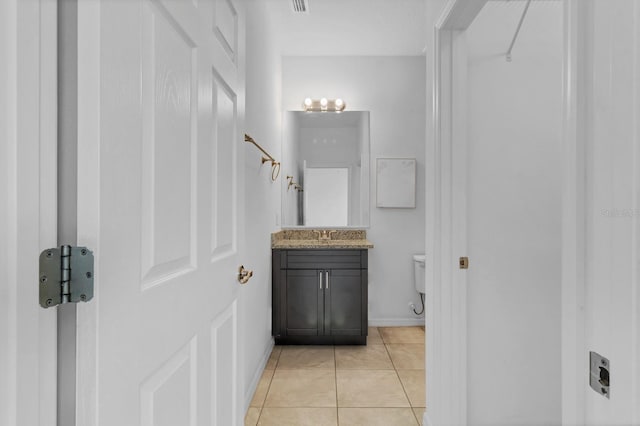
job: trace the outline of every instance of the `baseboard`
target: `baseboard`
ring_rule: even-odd
[[[368,322],[369,326],[374,327],[382,327],[405,326],[425,326],[425,319],[419,317],[417,318],[392,319],[390,318],[369,318]]]
[[[243,413],[246,413],[249,407],[258,384],[261,377],[271,354],[274,346],[274,341],[272,337],[267,345],[264,351],[262,358],[253,374],[253,377],[246,391],[245,395],[244,408]]]
[[[422,425],[425,426],[433,426],[427,414],[426,409],[423,413],[422,420]]]

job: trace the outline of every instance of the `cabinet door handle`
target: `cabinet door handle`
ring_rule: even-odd
[[[319,276],[319,289],[322,290],[322,271],[319,271],[318,278]]]
[[[326,289],[329,289],[329,271],[326,271],[326,278],[325,283]]]

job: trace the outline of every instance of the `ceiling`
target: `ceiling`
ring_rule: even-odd
[[[261,0],[266,3],[267,17],[276,35],[276,39],[284,56],[375,56],[424,55],[426,24],[425,0],[307,0],[308,13],[294,13],[291,0]]]

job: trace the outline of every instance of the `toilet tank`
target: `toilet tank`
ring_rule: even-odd
[[[414,269],[414,282],[415,288],[418,293],[426,293],[425,286],[426,288],[425,279],[425,254],[417,254],[413,255]]]

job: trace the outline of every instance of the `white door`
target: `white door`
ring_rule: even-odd
[[[56,308],[44,309],[40,307],[38,296],[38,260],[40,251],[56,246],[56,31],[56,4],[47,0],[38,1],[2,0],[0,4],[0,120],[0,426],[56,426]]]
[[[79,122],[78,241],[95,251],[95,300],[78,306],[77,425],[233,425],[241,423],[237,326],[237,268],[241,262],[243,173],[238,154],[244,114],[243,16],[235,0],[91,0],[78,3],[78,72]]]

